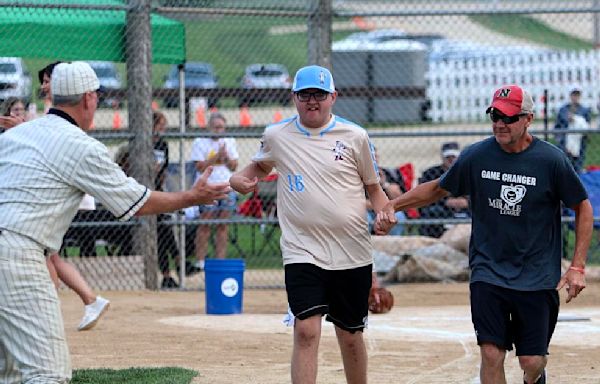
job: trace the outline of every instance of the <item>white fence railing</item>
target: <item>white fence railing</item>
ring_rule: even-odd
[[[429,68],[426,75],[427,87],[427,96],[431,102],[430,116],[434,122],[477,121],[485,120],[485,108],[490,102],[494,90],[504,84],[517,84],[530,91],[534,99],[537,117],[543,117],[543,90],[548,89],[548,117],[554,117],[561,105],[568,101],[570,90],[575,86],[582,89],[582,104],[591,107],[596,111],[597,104],[600,99],[600,49],[587,51],[551,51],[481,57],[429,61]]]

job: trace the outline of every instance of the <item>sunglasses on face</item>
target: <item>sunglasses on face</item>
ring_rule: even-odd
[[[507,116],[494,110],[492,110],[489,115],[492,122],[497,122],[500,120],[505,124],[512,124],[518,121],[519,121],[520,117],[525,116],[527,116],[527,114],[519,114],[511,116]]]
[[[315,101],[325,101],[327,98],[329,94],[326,92],[297,92],[296,95],[299,101],[303,102],[307,102],[310,101],[311,97],[314,97]]]

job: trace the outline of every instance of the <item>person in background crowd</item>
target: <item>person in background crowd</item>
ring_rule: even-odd
[[[555,129],[560,130],[586,130],[590,129],[591,117],[591,108],[583,106],[581,103],[582,90],[578,87],[574,87],[569,94],[570,101],[560,108],[556,118]],[[585,159],[587,143],[587,135],[584,133],[570,133],[565,134],[557,134],[556,137],[559,146],[567,155],[576,171],[579,173],[583,170]]]
[[[379,181],[383,191],[390,200],[396,198],[406,191],[403,178],[398,169],[384,168],[380,165],[380,161],[377,149],[374,147],[375,160],[378,165]],[[369,231],[373,234],[373,225],[376,217],[377,216],[367,195],[367,216],[369,227]],[[388,235],[395,236],[402,236],[404,229],[403,225],[399,224],[391,229]],[[404,223],[407,219],[405,213],[401,211],[396,212],[396,217],[399,223]]]
[[[192,148],[191,158],[195,163],[198,179],[208,166],[213,166],[213,171],[209,181],[214,182],[223,182],[228,181],[233,172],[237,169],[239,156],[234,138],[220,137],[213,137],[209,138],[198,138],[194,140]],[[233,190],[227,198],[221,201],[216,205],[199,206],[199,214],[201,219],[228,219],[236,209],[237,195]],[[199,225],[196,232],[195,247],[197,260],[194,266],[194,270],[203,270],[212,226],[206,225]],[[226,257],[228,242],[228,224],[216,224],[215,257],[222,260]],[[223,134],[226,130],[226,121],[224,116],[218,112],[210,115],[208,123],[208,129],[215,134]]]
[[[38,72],[38,79],[40,83],[40,97],[44,103],[44,113],[48,112],[52,105],[51,82],[52,73],[55,66],[63,62],[61,61],[57,61],[49,64],[43,68]]]
[[[178,284],[171,276],[169,259],[175,260],[179,260],[179,252],[172,226],[164,223],[172,218],[170,214],[159,214],[157,218],[158,263],[163,277],[161,288],[179,288]],[[167,122],[165,114],[159,111],[153,111],[153,146],[157,169],[157,174],[155,178],[155,191],[164,191],[165,181],[169,164],[169,147],[167,141],[161,136],[166,132]]]
[[[20,99],[16,97],[8,97],[2,104],[0,112],[0,133],[26,121],[26,106],[24,102]]]
[[[418,210],[422,219],[436,219],[465,218],[469,216],[468,205],[469,207],[468,199],[464,197],[459,197],[448,196]],[[442,144],[440,153],[442,161],[440,165],[433,166],[425,170],[419,180],[419,184],[425,183],[439,178],[452,166],[460,154],[460,148],[458,142],[449,142]],[[426,224],[419,226],[419,234],[437,238],[441,237],[446,229],[446,225],[436,224]]]

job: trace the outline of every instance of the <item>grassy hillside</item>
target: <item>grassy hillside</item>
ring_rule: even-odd
[[[495,14],[493,15],[475,15],[469,16],[471,20],[480,24],[487,28],[505,35],[512,36],[559,49],[574,50],[590,49],[594,47],[591,42],[579,38],[556,30],[547,24],[543,22],[528,16],[509,14]]]
[[[271,26],[302,25],[306,22],[301,19],[278,19],[262,17],[228,17],[200,22],[186,23],[186,44],[188,61],[206,61],[213,64],[222,84],[228,86],[238,85],[246,65],[259,62],[273,62],[285,64],[291,72],[306,64],[307,49],[306,32],[273,35],[268,32]]]

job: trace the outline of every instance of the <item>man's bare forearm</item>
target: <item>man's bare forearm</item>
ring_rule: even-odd
[[[586,199],[575,207],[574,208],[576,216],[575,221],[575,231],[576,237],[574,253],[572,261],[572,266],[580,268],[584,268],[587,260],[587,254],[591,240],[593,231],[593,210],[590,201]]]
[[[395,211],[405,210],[411,208],[417,208],[426,206],[450,194],[439,186],[439,178],[419,185],[391,201]]]

